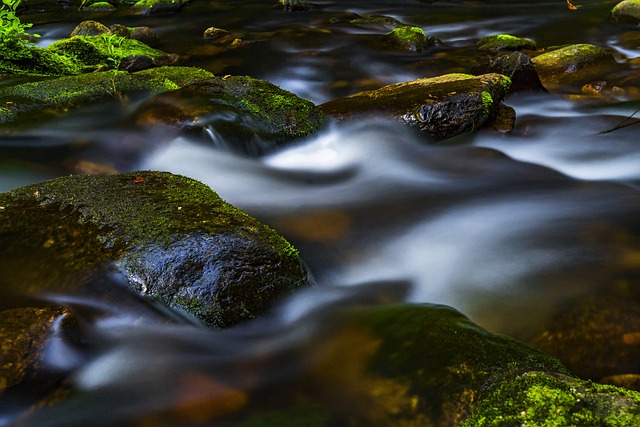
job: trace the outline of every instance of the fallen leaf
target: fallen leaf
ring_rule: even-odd
[[[569,10],[577,10],[578,8],[574,5],[572,4],[570,0],[567,0],[567,5]]]
[[[140,183],[144,182],[144,178],[141,176],[139,175],[135,177],[134,182],[136,183]]]

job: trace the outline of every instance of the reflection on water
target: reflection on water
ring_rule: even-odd
[[[46,300],[73,308],[79,320],[78,330],[53,340],[47,357],[52,369],[70,374],[72,384],[84,393],[66,404],[37,414],[23,422],[30,426],[111,425],[173,407],[183,416],[218,400],[217,412],[242,407],[247,394],[291,380],[311,362],[308,343],[321,339],[323,322],[342,305],[402,301],[440,303],[454,306],[485,327],[527,340],[568,301],[631,281],[637,273],[637,234],[639,155],[636,125],[603,134],[636,112],[637,104],[613,99],[584,100],[548,95],[513,95],[505,101],[518,112],[515,133],[501,136],[486,130],[457,137],[441,145],[428,145],[418,136],[395,124],[382,122],[333,125],[312,139],[263,158],[245,158],[225,150],[225,143],[212,129],[209,137],[196,140],[131,130],[128,124],[136,99],[123,107],[113,101],[21,135],[0,136],[0,191],[76,171],[162,169],[205,181],[224,198],[274,227],[298,247],[320,285],[292,298],[269,317],[226,332],[205,331],[187,319],[122,292],[102,294],[96,288],[87,295],[43,295]],[[213,55],[191,55],[185,63],[225,74],[244,74],[267,79],[317,103],[382,84],[471,69],[476,38],[496,32],[507,32],[535,39],[539,45],[585,42],[614,46],[627,57],[638,53],[619,41],[628,28],[609,25],[606,19],[611,2],[583,0],[577,13],[568,13],[564,2],[452,1],[431,3],[382,1],[358,2],[319,1],[316,12],[291,14],[272,8],[269,2],[237,1],[227,2],[192,2],[177,20],[156,15],[143,22],[159,32],[161,49],[182,54],[207,44],[200,35],[211,24],[234,31],[251,43]],[[328,22],[331,16],[346,11],[388,15],[423,28],[443,43],[422,53],[400,53],[378,48],[374,39],[384,33]],[[47,43],[68,31],[70,23],[47,24],[42,32]],[[0,425],[10,425],[19,399],[12,408],[0,407]],[[104,19],[134,25],[136,18],[112,16]],[[151,417],[136,425],[161,425]],[[97,283],[119,282],[106,274]]]

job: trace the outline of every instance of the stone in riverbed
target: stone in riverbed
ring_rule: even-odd
[[[526,38],[518,37],[506,34],[499,34],[495,35],[487,36],[478,40],[477,45],[478,49],[484,50],[507,51],[532,50],[536,50],[537,47],[534,41]]]
[[[390,85],[374,90],[357,93],[348,97],[333,100],[319,106],[322,111],[339,121],[359,117],[386,117],[399,121],[438,139],[444,139],[477,129],[496,113],[499,104],[508,91],[511,82],[507,76],[492,73],[478,76],[463,74],[452,74],[431,78],[422,79]]]
[[[433,44],[433,40],[428,39],[424,32],[420,27],[410,26],[403,26],[396,28],[385,35],[384,39],[388,45],[417,52],[420,52],[429,46]]]
[[[111,176],[70,176],[24,187],[0,195],[0,273],[10,289],[33,293],[53,291],[66,284],[72,288],[80,286],[85,275],[102,266],[112,264],[125,274],[132,289],[141,294],[155,299],[175,309],[187,312],[211,327],[226,327],[257,316],[269,309],[277,299],[310,282],[308,273],[296,250],[273,230],[220,199],[216,193],[198,181],[164,172],[137,172]]]
[[[243,76],[215,77],[186,86],[178,90],[160,94],[148,100],[140,107],[137,122],[140,126],[155,127],[171,127],[175,129],[201,133],[205,131],[223,139],[231,150],[251,155],[260,155],[281,147],[297,139],[312,135],[325,125],[326,117],[314,104],[276,86],[270,82]]]
[[[614,69],[617,64],[611,52],[605,48],[589,44],[575,44],[549,51],[532,58],[534,64],[542,82],[547,89],[559,84],[580,85],[597,78]]]
[[[610,15],[612,19],[619,22],[626,23],[637,24],[640,20],[640,0],[625,0],[615,5],[611,11]]]
[[[486,63],[475,68],[472,72],[480,74],[491,73],[496,73],[504,75],[511,79],[511,85],[508,93],[537,92],[547,92],[542,84],[535,67],[529,57],[521,52],[514,52],[507,55],[502,55],[491,59]]]

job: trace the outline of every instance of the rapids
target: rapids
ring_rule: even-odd
[[[389,301],[426,302],[453,306],[487,329],[527,340],[568,303],[583,296],[605,292],[614,284],[626,283],[637,274],[637,242],[609,237],[638,229],[640,150],[637,125],[608,132],[637,112],[638,100],[584,99],[556,94],[519,94],[505,99],[518,113],[514,133],[505,135],[482,129],[433,146],[397,124],[378,121],[336,124],[288,149],[255,159],[231,153],[212,130],[208,144],[184,136],[167,138],[127,127],[127,114],[135,109],[137,99],[114,115],[114,104],[99,105],[21,134],[0,136],[0,191],[78,171],[88,162],[106,165],[118,171],[153,169],[177,172],[205,182],[229,202],[270,225],[297,246],[319,284],[281,304],[271,316],[225,332],[205,331],[188,319],[118,291],[105,295],[99,290],[82,295],[42,294],[43,300],[61,302],[80,310],[85,347],[76,347],[61,334],[48,351],[50,366],[70,374],[76,387],[86,391],[83,399],[36,415],[29,426],[112,425],[156,411],[171,402],[179,381],[198,371],[248,390],[294,377],[306,360],[298,354],[320,335],[321,325],[335,308],[351,304],[376,304]],[[101,21],[148,25],[158,31],[161,50],[189,56],[185,63],[221,74],[243,74],[265,79],[317,103],[391,83],[452,72],[470,72],[478,37],[505,32],[534,39],[540,47],[568,43],[592,43],[612,48],[621,62],[640,55],[640,51],[623,40],[635,28],[611,24],[606,17],[614,2],[578,0],[579,11],[569,12],[564,1],[437,1],[433,3],[408,0],[318,1],[313,12],[286,13],[265,0],[229,1],[194,0],[178,14],[146,17],[106,16]],[[442,42],[422,53],[379,50],[370,41],[385,30],[327,23],[330,16],[343,12],[386,15],[422,28]],[[42,19],[30,13],[43,46],[67,34],[81,18],[72,7]],[[252,43],[212,54],[201,34],[209,25],[227,29]],[[0,425],[11,425],[21,402],[0,406]],[[96,276],[96,283],[118,282],[120,278]]]

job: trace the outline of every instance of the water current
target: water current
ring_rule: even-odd
[[[185,385],[180,382],[201,374],[235,384],[240,389],[276,388],[296,376],[311,351],[310,343],[322,339],[321,327],[332,311],[353,303],[378,304],[382,301],[428,302],[453,306],[487,329],[527,341],[572,300],[629,285],[637,273],[637,242],[611,235],[626,235],[637,228],[640,174],[640,150],[637,125],[605,133],[636,112],[639,98],[588,98],[551,93],[511,95],[504,101],[518,113],[512,134],[481,130],[433,145],[396,123],[380,121],[333,124],[314,137],[265,157],[246,157],[230,152],[218,137],[205,142],[184,136],[165,137],[128,128],[125,120],[136,105],[115,109],[116,102],[98,105],[23,133],[0,136],[0,191],[86,169],[86,164],[101,164],[118,171],[153,169],[185,174],[209,185],[226,200],[272,226],[298,247],[319,285],[284,302],[268,317],[225,332],[208,331],[126,294],[46,295],[86,312],[86,350],[68,345],[62,335],[49,350],[51,365],[72,374],[76,386],[86,392],[84,400],[46,410],[31,426],[122,425],[176,403],[172,391]],[[409,0],[317,1],[313,11],[290,13],[278,9],[268,0],[222,1],[194,0],[177,14],[145,17],[109,15],[99,18],[105,24],[147,25],[159,32],[159,49],[187,56],[186,65],[198,66],[219,74],[248,75],[270,81],[316,104],[381,85],[453,72],[469,72],[478,57],[475,44],[479,37],[500,32],[532,38],[540,47],[569,43],[591,43],[612,48],[619,63],[640,56],[640,50],[627,41],[638,29],[608,21],[612,1],[577,0],[578,11],[568,11],[565,1],[437,1],[433,3]],[[373,42],[385,29],[328,23],[331,17],[344,12],[387,15],[425,30],[442,41],[422,53],[381,49]],[[67,35],[82,18],[74,7],[41,17],[30,14],[42,46]],[[224,28],[251,42],[235,49],[213,50],[201,36],[209,26]],[[229,390],[203,387],[190,396],[195,402],[227,395]],[[0,412],[0,425],[10,425],[20,404]],[[106,275],[96,282],[120,280]]]

